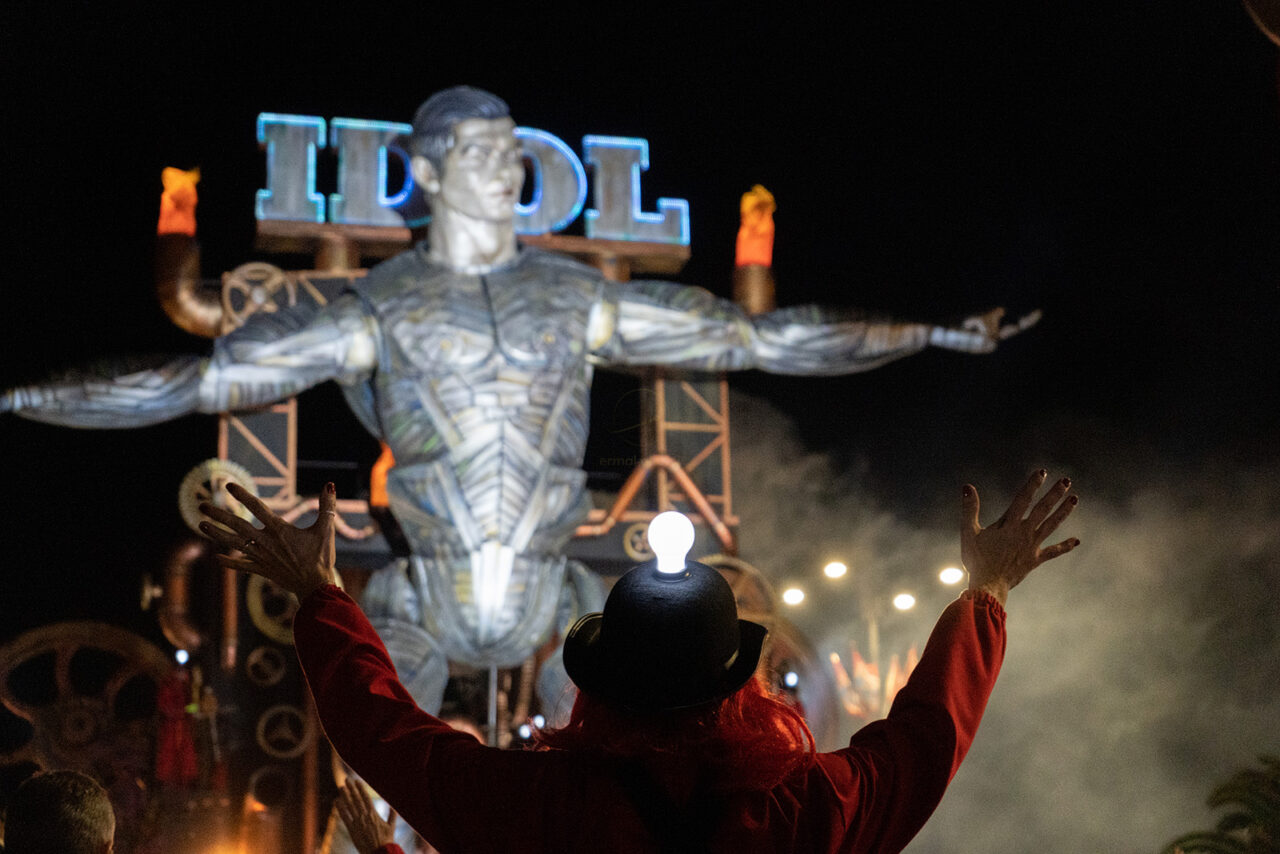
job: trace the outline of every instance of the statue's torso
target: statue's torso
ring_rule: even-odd
[[[555,554],[585,514],[585,477],[581,468],[587,433],[591,367],[587,360],[587,331],[593,305],[600,299],[601,279],[593,270],[554,256],[526,252],[512,266],[481,275],[459,273],[434,264],[417,251],[400,256],[374,270],[360,289],[361,299],[377,318],[382,338],[378,369],[371,383],[376,425],[397,459],[389,484],[394,510],[416,552],[427,555],[468,553],[493,540],[520,553]]]

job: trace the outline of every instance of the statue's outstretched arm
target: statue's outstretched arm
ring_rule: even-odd
[[[1003,310],[997,308],[946,326],[879,317],[854,310],[804,306],[785,308],[750,317],[739,306],[699,288],[656,281],[638,281],[622,285],[609,285],[593,317],[590,333],[592,353],[603,363],[665,365],[689,369],[715,371],[756,368],[776,374],[829,375],[869,370],[932,346],[977,353],[994,351],[998,341],[1031,326],[1040,318],[1037,312],[1014,324],[1001,325]]]
[[[12,411],[30,419],[66,426],[94,428],[121,428],[145,426],[199,411],[208,413],[250,408],[280,400],[329,379],[355,381],[365,376],[375,363],[377,330],[354,297],[343,297],[321,311],[295,310],[259,315],[242,328],[215,341],[213,352],[209,357],[190,355],[164,359],[122,360],[0,393],[0,412]]]

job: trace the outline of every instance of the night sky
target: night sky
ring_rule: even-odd
[[[0,31],[6,75],[2,388],[115,354],[203,352],[208,344],[173,327],[156,302],[150,265],[162,167],[201,167],[200,233],[205,277],[254,259],[253,196],[265,179],[253,121],[262,111],[403,121],[436,89],[467,82],[503,95],[519,123],[552,131],[577,150],[586,133],[647,137],[646,209],[661,195],[690,200],[693,258],[677,279],[729,295],[739,194],[760,182],[778,198],[775,268],[780,305],[822,302],[935,321],[1002,304],[1013,316],[1040,307],[1044,321],[987,357],[930,351],[870,373],[831,379],[733,376],[736,496],[743,555],[776,579],[820,587],[820,563],[837,555],[883,582],[924,578],[958,551],[953,531],[961,483],[977,483],[990,521],[1030,469],[1072,476],[1083,502],[1061,534],[1082,539],[1080,550],[1036,573],[1010,597],[1010,655],[969,761],[911,852],[1152,851],[1179,833],[1212,823],[1202,801],[1215,781],[1279,745],[1280,467],[1275,396],[1280,381],[1280,77],[1276,50],[1234,2],[1015,4],[847,7],[787,3],[785,13],[730,6],[718,21],[638,3],[630,12],[427,12],[354,20],[309,10],[250,19],[172,8],[158,16],[58,2],[6,6]],[[215,452],[215,418],[196,416],[140,431],[74,431],[0,417],[1,642],[52,620],[100,618],[165,643],[137,600],[140,582],[185,534],[174,499],[182,475]],[[793,617],[819,649],[841,649],[855,608],[850,586],[812,597]],[[331,391],[304,400],[317,458],[361,441]],[[922,641],[937,608],[901,630]]]

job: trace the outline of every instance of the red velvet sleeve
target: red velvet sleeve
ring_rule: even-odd
[[[484,838],[483,816],[460,808],[458,801],[474,794],[475,788],[500,775],[494,765],[505,752],[487,747],[420,709],[398,680],[395,668],[382,642],[357,604],[335,586],[324,586],[306,598],[294,619],[294,644],[326,733],[339,755],[395,809],[402,818],[441,851],[485,850],[485,846],[464,847],[459,840]]]
[[[865,726],[852,737],[849,747],[823,758],[840,758],[847,766],[836,765],[841,777],[851,775],[839,789],[851,852],[897,852],[904,848],[931,815],[971,745],[1004,656],[1006,642],[1004,609],[997,600],[985,593],[967,591],[943,612],[909,681],[898,694],[886,719]]]

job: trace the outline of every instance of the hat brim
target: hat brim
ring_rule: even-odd
[[[607,651],[601,643],[602,613],[596,612],[581,617],[567,633],[563,646],[563,662],[567,673],[579,690],[606,701],[639,711],[666,711],[694,707],[720,700],[734,693],[751,679],[758,666],[764,642],[769,632],[763,625],[739,618],[739,649],[732,662],[715,681],[696,696],[673,696],[660,685],[637,685],[634,676],[608,660]]]

